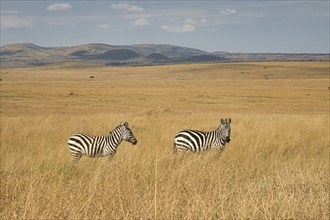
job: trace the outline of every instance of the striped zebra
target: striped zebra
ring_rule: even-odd
[[[120,143],[124,140],[129,142],[133,144],[133,145],[137,144],[137,140],[133,134],[133,133],[129,127],[127,122],[121,122],[114,130],[110,131],[108,135],[100,136],[92,136],[84,134],[78,134],[71,136],[68,140],[68,146],[70,150],[71,154],[73,158],[73,162],[77,164],[83,154],[90,157],[108,157],[109,160],[113,156],[114,156]]]
[[[174,153],[182,154],[189,150],[193,152],[200,152],[204,151],[213,150],[220,152],[224,150],[226,143],[230,143],[230,136],[231,128],[230,126],[231,122],[231,118],[227,119],[221,119],[220,125],[216,130],[208,132],[195,130],[184,130],[177,133],[174,139]]]

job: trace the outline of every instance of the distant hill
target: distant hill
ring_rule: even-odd
[[[198,55],[210,54],[208,52],[192,48],[182,47],[173,45],[161,44],[138,44],[136,45],[124,45],[118,46],[118,47],[127,49],[132,50],[142,55],[143,56],[147,56],[153,53],[163,54],[165,56],[170,57],[168,58],[180,57]]]
[[[163,61],[167,60],[170,60],[170,58],[160,53],[152,53],[146,56],[144,57],[151,60],[159,60],[157,61],[161,60]]]
[[[204,55],[209,53],[207,52],[196,49],[171,45],[151,44],[127,45],[116,45],[116,46],[104,44],[88,44],[69,47],[42,47],[29,43],[24,43],[20,44],[14,44],[2,46],[0,49],[1,61],[1,67],[5,67],[38,66],[51,64],[59,62],[78,61],[102,65],[152,65],[159,64],[176,63],[177,58],[188,57],[198,55]]]
[[[179,61],[188,62],[209,62],[220,61],[224,61],[228,60],[226,58],[213,55],[196,55],[194,56],[186,57],[179,59]]]
[[[210,62],[227,62],[262,61],[330,61],[329,54],[273,54],[251,53],[231,53],[223,51],[215,52],[211,53],[197,49],[164,44],[148,44],[126,45],[91,44],[87,44],[69,47],[41,47],[37,45],[29,43],[21,43],[19,44],[13,44],[0,47],[0,55],[1,57],[0,64],[2,68],[9,67],[39,66],[67,62],[82,62],[86,64],[107,65],[155,65],[166,64],[187,63]]]
[[[123,60],[129,60],[135,58],[140,57],[142,56],[134,51],[127,49],[112,49],[114,50],[109,50],[99,55],[89,57],[90,59],[103,60],[116,60],[114,61]]]

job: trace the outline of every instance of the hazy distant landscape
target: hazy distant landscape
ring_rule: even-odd
[[[1,67],[17,67],[40,66],[57,63],[70,62],[98,65],[125,66],[135,66],[173,64],[188,63],[219,62],[249,62],[272,61],[330,61],[330,54],[308,54],[262,53],[232,53],[223,51],[213,52],[208,52],[197,49],[164,44],[149,44],[127,45],[90,44],[67,47],[42,47],[29,43],[23,43],[21,44],[11,44],[0,47],[1,63]]]

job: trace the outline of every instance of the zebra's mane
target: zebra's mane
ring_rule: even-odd
[[[108,135],[112,135],[114,131],[119,129],[125,125],[119,125],[117,126],[112,130],[111,129],[108,133]]]
[[[93,135],[88,133],[76,133],[76,135],[83,136],[87,136],[93,138],[97,137],[97,135]]]

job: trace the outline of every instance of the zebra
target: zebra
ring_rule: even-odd
[[[72,136],[68,140],[68,146],[74,163],[77,164],[83,154],[87,156],[95,158],[96,157],[108,157],[108,159],[112,158],[115,154],[120,143],[123,140],[127,141],[135,145],[137,144],[137,140],[133,134],[133,133],[129,127],[127,122],[121,122],[114,130],[110,131],[108,135],[100,136],[93,136],[80,133]]]
[[[195,130],[184,130],[177,133],[174,139],[173,145],[174,149],[174,153],[182,154],[189,150],[193,152],[197,152],[197,153],[205,151],[212,150],[219,152],[223,152],[225,148],[226,143],[230,143],[231,123],[231,118],[226,119],[220,119],[220,126],[216,130],[208,132]]]

